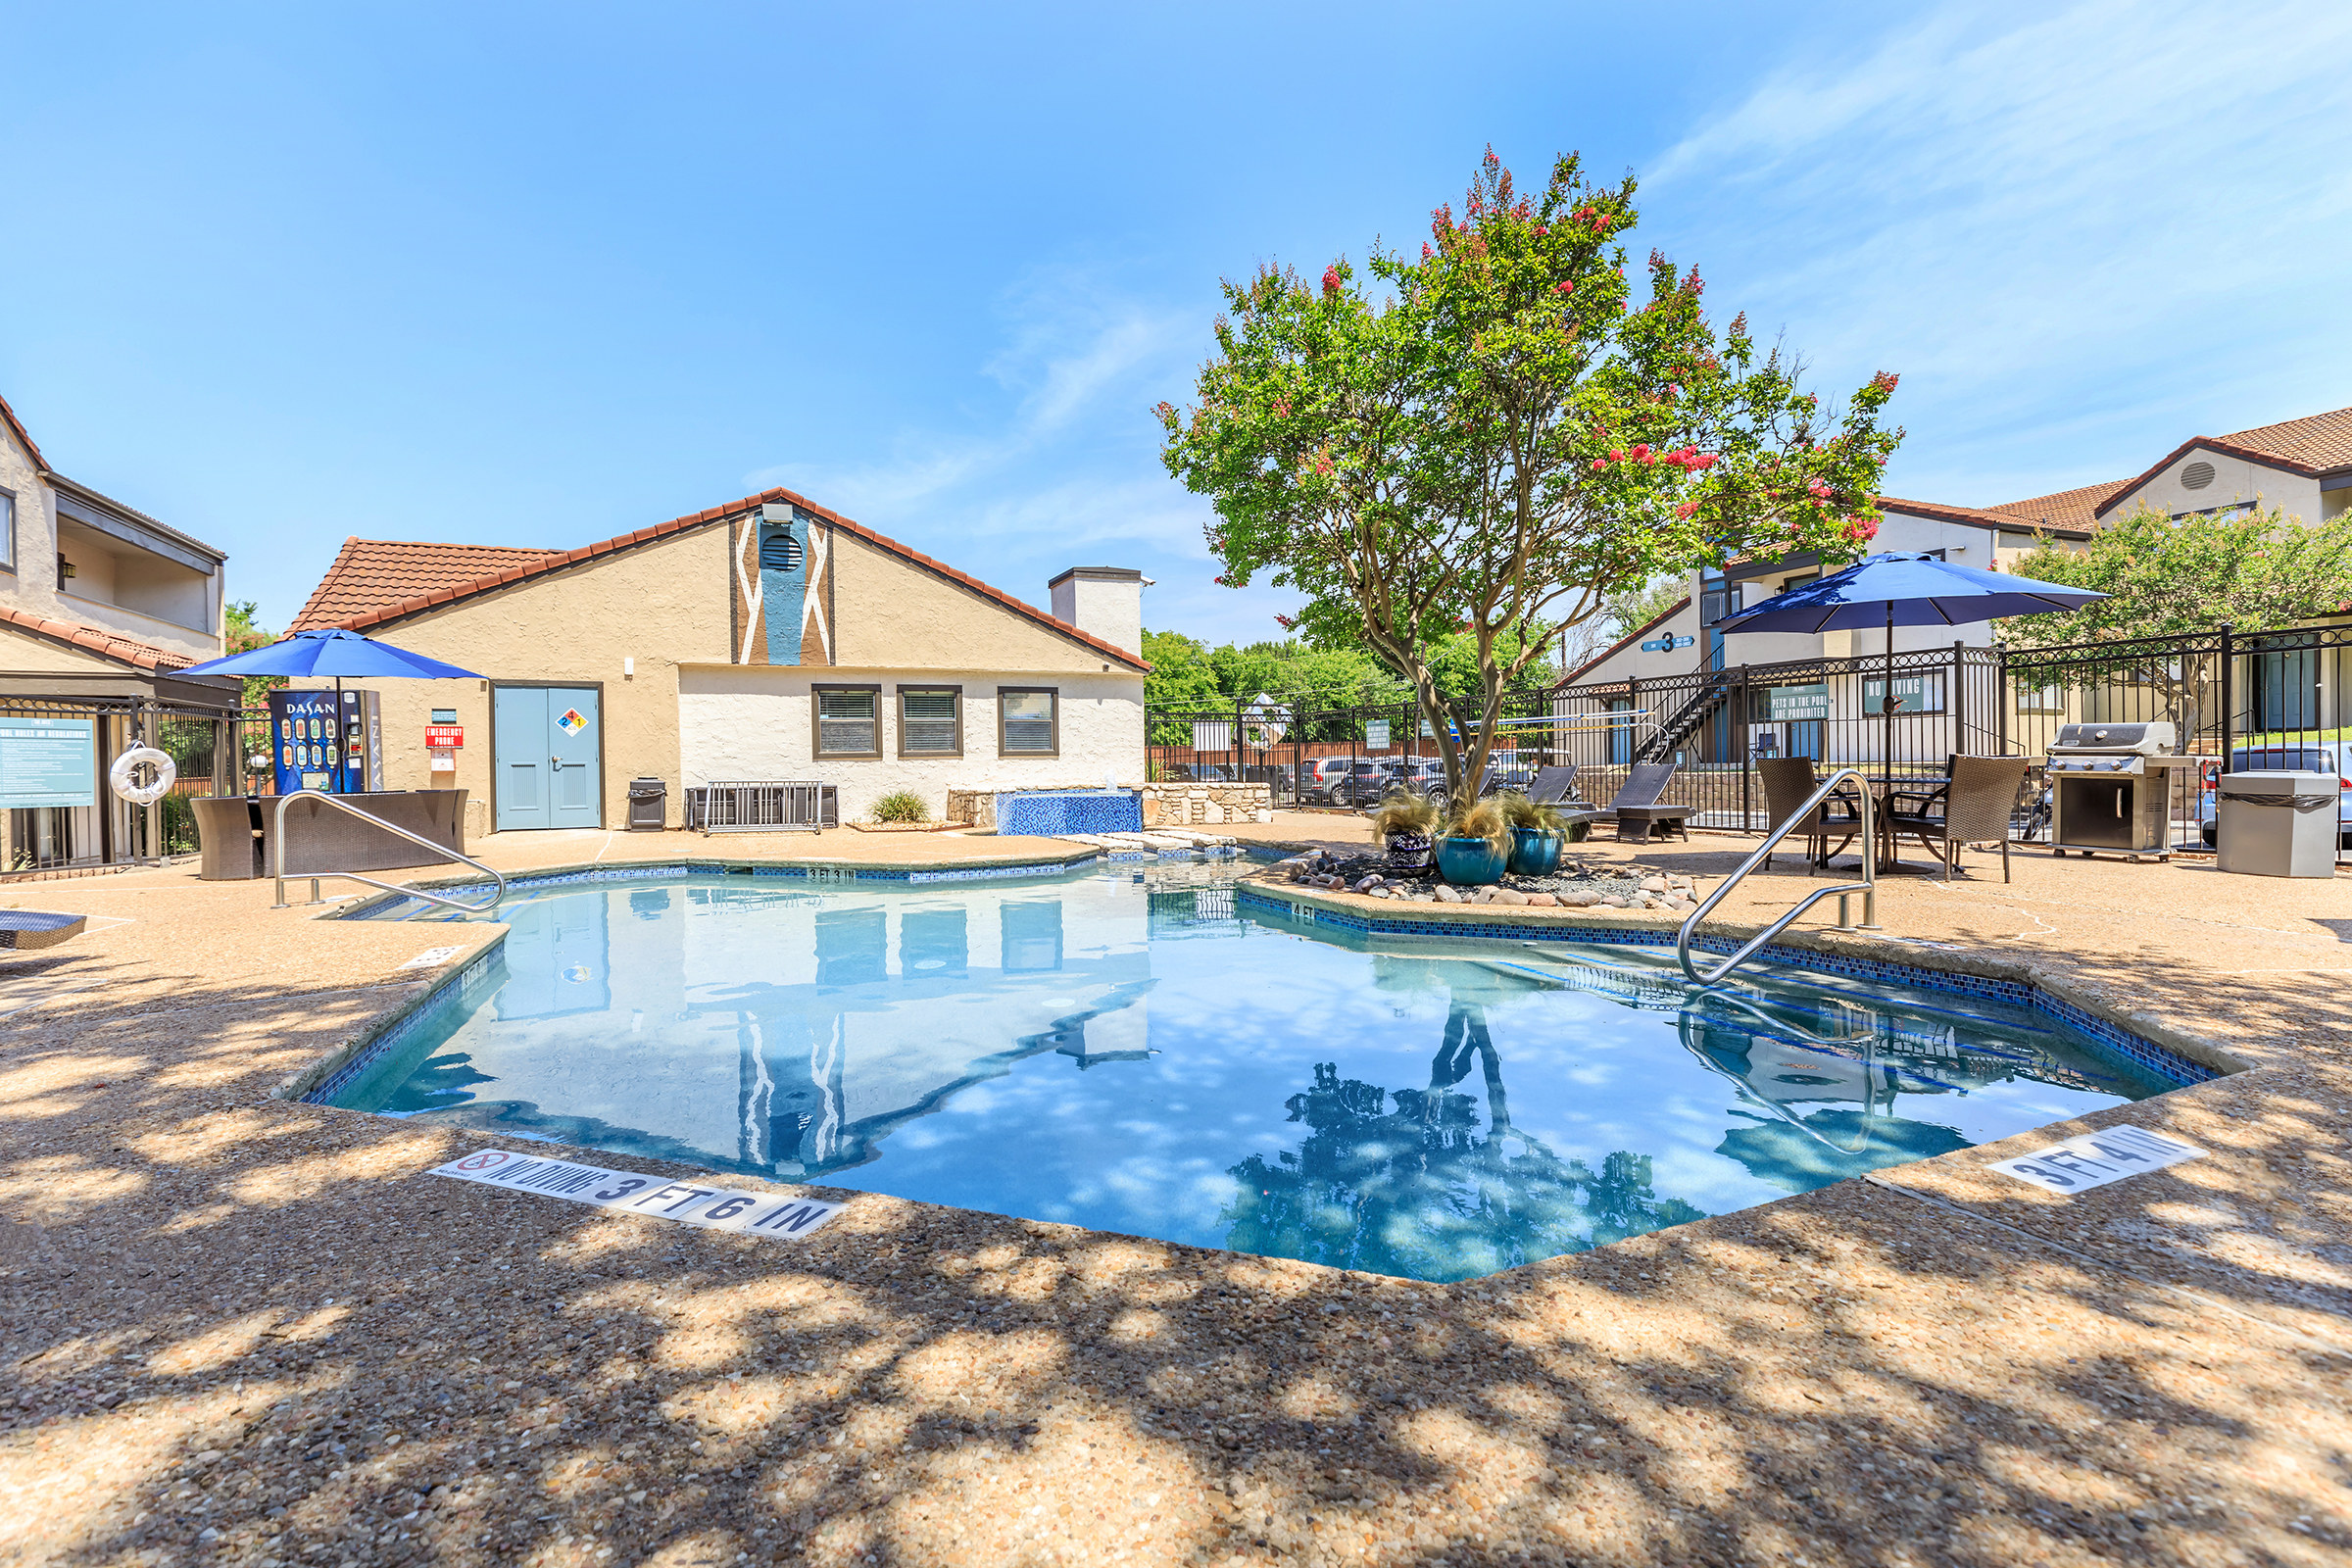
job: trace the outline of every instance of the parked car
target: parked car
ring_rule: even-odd
[[[2337,780],[2339,795],[2338,815],[2339,845],[2352,848],[2352,741],[2293,742],[2231,750],[2228,772],[2282,770],[2332,774]],[[2218,843],[2215,788],[2210,780],[2201,787],[2199,808],[2203,842],[2210,847]]]
[[[1302,803],[1319,801],[1326,804],[1343,804],[1349,792],[1349,783],[1357,760],[1346,757],[1312,759],[1302,764],[1298,782],[1298,798]]]

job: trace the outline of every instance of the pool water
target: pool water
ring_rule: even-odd
[[[490,1141],[540,1136],[606,1151],[1415,1278],[1467,1278],[1764,1201],[2173,1088],[2041,1015],[1971,998],[1771,971],[1704,996],[1670,978],[1671,956],[1619,948],[1333,937],[1236,907],[1233,864],[1167,862],[998,883],[911,886],[802,884],[718,875],[553,887],[509,898],[503,970],[443,1006],[425,1029],[337,1094],[342,1105],[466,1126]]]

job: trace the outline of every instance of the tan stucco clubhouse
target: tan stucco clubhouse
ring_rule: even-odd
[[[781,488],[574,551],[547,552],[350,540],[293,629],[340,626],[479,672],[486,680],[348,682],[380,692],[389,788],[462,787],[488,808],[476,821],[497,822],[492,690],[538,685],[594,692],[601,737],[601,826],[622,826],[632,777],[659,777],[669,785],[668,823],[680,825],[684,790],[715,780],[818,780],[837,787],[843,819],[863,816],[881,794],[911,788],[937,815],[949,790],[1140,783],[1143,774],[1143,662],[1138,653],[1098,633],[1140,625],[1140,573],[1089,567],[1090,597],[1074,601],[1100,628],[1064,620]],[[466,735],[452,771],[433,769],[423,734],[436,710],[455,710]],[[825,691],[870,719],[827,726],[833,749],[821,752],[814,706]],[[915,691],[955,718],[907,726],[901,703]],[[1024,715],[1047,715],[1005,736],[1006,693]],[[447,580],[473,565],[494,568],[465,581]]]

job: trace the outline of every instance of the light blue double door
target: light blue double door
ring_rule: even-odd
[[[600,692],[593,688],[498,686],[493,691],[494,771],[496,831],[602,826]]]

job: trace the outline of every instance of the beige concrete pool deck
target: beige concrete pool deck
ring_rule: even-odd
[[[2132,865],[2020,849],[2007,886],[1984,854],[1959,883],[1905,875],[1881,884],[1881,937],[1827,936],[1827,905],[1798,925],[1805,942],[2022,978],[2239,1072],[2134,1105],[1477,1282],[1435,1286],[855,1194],[827,1228],[790,1244],[696,1230],[422,1174],[482,1139],[276,1097],[278,1089],[463,966],[501,928],[323,919],[318,906],[271,910],[270,883],[198,883],[190,866],[0,886],[0,906],[88,913],[88,933],[52,951],[0,956],[0,1558],[41,1564],[1184,1563],[2337,1564],[2352,1538],[2352,881],[2228,877],[2205,859]],[[677,859],[973,864],[1081,854],[1059,841],[942,835],[593,834],[497,836],[478,847],[502,870]],[[1988,1162],[2118,1121],[2185,1138],[2207,1155],[2066,1199],[1989,1171]],[[1700,834],[1687,844],[1579,846],[1586,857],[1720,879],[1753,841]],[[1715,929],[1750,931],[1805,891],[1788,861],[1734,891]],[[1233,832],[1273,844],[1361,844],[1357,818],[1300,812]],[[1278,887],[1279,895],[1394,918],[1396,904]],[[1668,920],[1544,910],[1560,927]],[[1460,918],[1538,920],[1519,907]]]

